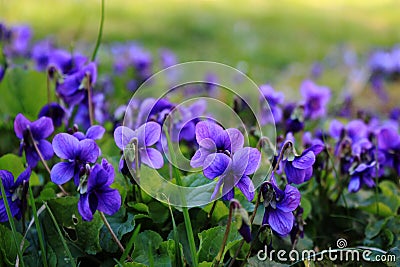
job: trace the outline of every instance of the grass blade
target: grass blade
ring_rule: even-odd
[[[34,221],[36,226],[37,234],[38,232],[39,243],[41,250],[43,265],[46,267],[48,266],[47,261],[46,252],[44,244],[44,239],[40,223],[38,218],[37,211],[35,204],[35,202],[30,184],[28,187],[29,189],[29,198],[32,209]]]
[[[126,246],[125,250],[120,259],[120,262],[124,262],[126,259],[128,255],[131,250],[135,240],[140,230],[141,226],[142,225],[138,225],[138,227],[136,227],[131,237]]]
[[[76,264],[74,260],[66,242],[59,227],[55,217],[54,216],[50,208],[45,201],[44,204],[46,207],[53,222],[59,235],[64,248],[69,257],[71,261],[71,265],[74,267],[76,267]]]
[[[13,239],[15,244],[19,259],[21,266],[25,266],[22,256],[22,254],[18,244],[17,237],[16,233],[17,233],[15,226],[14,221],[8,202],[5,192],[4,185],[3,186],[3,181],[0,177],[0,183],[1,193],[6,210],[6,211],[10,225],[13,235]]]

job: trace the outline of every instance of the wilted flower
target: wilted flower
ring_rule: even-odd
[[[107,160],[103,159],[101,165],[97,164],[91,169],[87,175],[86,179],[81,182],[79,189],[80,194],[80,199],[78,203],[78,210],[84,221],[91,221],[96,210],[103,212],[108,215],[112,215],[120,209],[121,203],[121,197],[118,190],[110,188],[111,185],[114,181],[115,173],[112,165],[107,162]]]
[[[52,181],[56,184],[60,185],[66,183],[73,177],[75,185],[78,186],[80,178],[84,171],[87,163],[94,163],[97,159],[100,151],[96,143],[90,139],[85,139],[80,141],[72,135],[65,133],[60,133],[55,136],[52,143],[55,154],[62,159],[68,160],[67,161],[58,163],[53,166],[50,176]]]
[[[227,153],[230,155],[234,153],[243,147],[244,142],[244,138],[241,132],[237,129],[231,128],[225,130],[220,126],[214,122],[210,121],[202,121],[198,123],[197,122],[195,131],[196,133],[196,140],[199,145],[199,149],[195,153],[190,162],[190,164],[193,168],[202,167],[205,160],[210,154],[219,153]]]
[[[9,205],[12,216],[19,220],[22,216],[23,208],[26,207],[26,194],[29,184],[28,186],[29,179],[31,175],[31,170],[29,167],[21,173],[15,182],[12,173],[6,170],[0,170],[0,177],[2,181],[5,191],[6,196],[1,196],[1,190],[0,195],[3,199],[0,199],[0,222],[8,221],[8,217],[6,211],[4,201],[7,200]]]
[[[214,199],[219,193],[222,185],[222,195],[224,200],[231,200],[234,196],[234,187],[238,187],[250,202],[254,197],[254,186],[248,175],[253,174],[258,169],[261,159],[261,153],[255,148],[246,147],[238,150],[233,154],[232,158],[223,153],[215,153],[208,155],[204,162],[204,168],[203,172],[206,178],[212,179],[219,178],[211,198]]]
[[[35,145],[42,155],[44,160],[50,160],[53,156],[53,150],[51,145],[49,141],[44,139],[48,137],[53,133],[54,129],[53,124],[51,119],[46,117],[42,117],[37,120],[31,123],[25,116],[20,113],[16,117],[14,121],[14,130],[17,137],[21,140],[20,145],[20,156],[24,149],[27,162],[30,167],[33,168],[35,167],[40,159],[39,155],[35,147]]]
[[[261,192],[263,195],[265,211],[262,223],[263,226],[269,224],[272,229],[276,233],[281,236],[285,236],[289,234],[293,227],[295,217],[294,219],[293,211],[296,210],[300,203],[301,198],[301,194],[297,188],[290,185],[286,185],[283,192],[277,185],[274,176],[272,175],[271,181],[263,184],[261,188]]]
[[[150,147],[159,141],[161,133],[161,127],[158,123],[154,122],[147,122],[134,131],[127,127],[123,126],[119,126],[114,132],[114,139],[116,144],[122,151],[126,149],[128,145],[132,145],[135,138],[138,144],[139,165],[141,162],[152,168],[158,169],[162,167],[164,163],[163,157],[159,151],[155,149]],[[120,163],[121,170],[124,161],[124,157],[122,157]]]

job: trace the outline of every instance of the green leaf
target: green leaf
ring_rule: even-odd
[[[127,205],[137,211],[142,213],[146,213],[149,214],[149,208],[146,204],[142,203],[128,202]]]
[[[64,232],[66,240],[70,241],[74,246],[89,254],[95,254],[101,251],[99,240],[99,234],[103,224],[99,214],[95,213],[92,222],[83,221],[77,209],[78,198],[72,197],[64,197],[62,198],[52,199],[47,202],[61,228]],[[50,223],[46,226],[53,228],[52,223]],[[54,237],[55,240],[58,240],[58,237]],[[53,247],[55,251],[57,250]],[[47,241],[51,241],[51,239]]]
[[[162,223],[166,222],[169,217],[169,212],[168,207],[167,207],[163,204],[159,202],[153,201],[148,204],[149,212],[149,217],[156,223]]]
[[[247,263],[246,266],[253,267],[281,267],[288,266],[290,265],[283,264],[276,262],[273,261],[268,258],[264,259],[266,260],[260,259],[256,256],[252,256],[254,257],[249,258]]]
[[[211,217],[212,221],[212,222],[217,223],[222,219],[228,216],[229,212],[229,208],[221,201],[216,201],[215,207]],[[204,211],[209,214],[212,208],[213,204],[214,203],[210,203],[203,208]]]
[[[0,266],[13,266],[15,265],[15,261],[18,254],[13,239],[13,235],[12,231],[8,228],[1,224],[0,225],[0,256],[1,254],[0,262]],[[23,237],[21,234],[17,232],[16,235],[18,244],[21,244]],[[23,253],[28,246],[29,246],[29,242],[25,239],[24,244],[24,245],[21,252]]]
[[[16,180],[19,175],[26,169],[24,166],[24,162],[22,157],[19,157],[13,154],[6,154],[0,158],[0,170],[7,170],[11,172]],[[32,172],[29,182],[32,186],[40,185],[40,183],[39,178],[35,172]]]
[[[388,218],[385,219],[377,221],[370,221],[367,226],[365,230],[365,232],[366,238],[370,238],[369,239],[373,238],[379,234],[383,227],[385,227],[388,220]]]
[[[31,70],[27,70],[20,68],[13,68],[8,70],[7,75],[5,75],[4,79],[0,84],[0,90],[1,94],[0,103],[0,114],[7,114],[14,117],[20,112],[24,114],[27,118],[32,120],[37,118],[37,116],[40,110],[47,102],[47,79],[46,74]]]
[[[138,235],[134,243],[135,249],[132,255],[132,257],[136,262],[144,264],[148,266],[172,266],[171,260],[168,254],[168,247],[171,245],[165,242],[169,242],[174,240],[165,241],[164,242],[159,234],[155,232],[150,230],[146,230]]]
[[[312,207],[311,202],[306,197],[302,196],[301,199],[301,206],[303,209],[303,214],[302,216],[304,221],[307,218],[311,211]]]
[[[199,262],[205,261],[208,262],[212,262],[217,255],[221,247],[226,227],[220,226],[216,226],[218,227],[211,228],[202,232],[198,234],[200,242],[198,253]],[[226,246],[223,255],[221,256],[222,260],[226,252],[235,244],[234,241],[241,240],[241,237],[237,230],[232,229],[229,234]]]
[[[117,213],[112,216],[105,215],[112,229],[118,238],[120,241],[124,235],[134,230],[135,225],[134,216],[132,213],[126,213],[125,208],[121,208]],[[105,225],[101,228],[100,235],[100,244],[102,248],[108,252],[115,253],[118,249],[118,248],[106,226]]]

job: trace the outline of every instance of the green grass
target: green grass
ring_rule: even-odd
[[[400,41],[400,17],[398,13],[400,2],[384,0],[364,1],[319,1],[315,0],[271,1],[252,0],[248,1],[232,0],[211,1],[159,0],[141,1],[119,0],[106,0],[106,14],[103,42],[130,40],[137,40],[154,53],[161,47],[169,48],[178,54],[180,61],[199,60],[212,60],[235,66],[240,62],[245,62],[258,83],[273,79],[277,72],[292,62],[310,63],[323,57],[339,44],[345,44],[355,48],[358,52],[365,52],[376,46],[390,46]],[[100,1],[90,0],[83,1],[75,0],[68,1],[52,0],[20,0],[16,1],[0,0],[0,18],[9,23],[25,22],[31,24],[35,31],[35,37],[40,38],[52,34],[63,46],[74,45],[76,40],[85,40],[95,45],[100,13]]]

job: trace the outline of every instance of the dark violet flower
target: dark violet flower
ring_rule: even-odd
[[[6,71],[6,68],[2,65],[0,65],[0,83],[3,79]]]
[[[139,163],[143,163],[150,167],[157,169],[161,168],[164,163],[163,157],[159,151],[155,149],[150,147],[159,141],[161,133],[161,127],[158,123],[154,122],[147,122],[134,131],[128,127],[122,126],[117,127],[114,133],[114,139],[117,146],[123,151],[129,144],[132,144],[134,139],[137,138],[138,145]],[[124,160],[122,156],[120,166],[122,166]]]
[[[89,86],[93,86],[96,81],[97,77],[97,69],[96,64],[92,62],[84,67],[80,70],[72,74],[67,76],[62,83],[57,84],[57,92],[67,104],[71,105],[75,105],[80,103],[85,97]]]
[[[313,81],[309,80],[305,80],[302,84],[300,90],[303,98],[305,111],[305,118],[315,119],[320,118],[326,115],[326,108],[331,96],[330,90],[326,87],[316,85]]]
[[[68,160],[66,161],[57,163],[53,167],[50,175],[53,182],[59,185],[66,183],[72,178],[74,178],[74,182],[78,187],[80,177],[85,169],[87,163],[95,163],[99,155],[99,148],[93,140],[89,139],[85,139],[80,141],[72,135],[65,133],[60,133],[55,136],[52,143],[55,154],[62,159]]]
[[[33,47],[31,53],[31,57],[34,62],[35,62],[36,68],[39,71],[45,71],[49,64],[49,59],[50,55],[54,48],[53,49],[53,44],[51,40],[47,39],[37,42]]]
[[[0,170],[0,177],[2,181],[5,190],[6,198],[8,202],[12,216],[19,220],[22,216],[23,210],[26,206],[26,194],[27,192],[29,179],[31,175],[31,170],[29,167],[21,173],[15,182],[12,173],[6,170]],[[8,217],[6,211],[3,197],[0,191],[1,200],[0,198],[0,222],[8,221]]]
[[[284,191],[279,188],[276,183],[273,175],[272,176],[271,181],[263,184],[261,188],[261,193],[263,194],[265,211],[263,218],[262,225],[270,225],[271,229],[280,236],[285,236],[289,234],[292,230],[295,218],[292,212],[296,210],[300,203],[301,198],[301,194],[297,188],[290,185],[286,185]]]
[[[79,53],[72,54],[64,50],[58,49],[51,51],[48,56],[48,62],[47,69],[58,72],[60,76],[65,75],[69,75],[73,73],[77,72],[83,68],[85,63],[87,62],[87,58],[83,55]]]
[[[258,169],[261,159],[261,153],[255,148],[246,147],[238,150],[233,154],[232,158],[223,153],[213,153],[207,156],[204,162],[205,167],[203,171],[205,177],[212,179],[219,178],[213,193],[210,199],[215,199],[220,192],[222,186],[222,195],[224,200],[231,200],[234,196],[234,187],[238,187],[250,202],[254,197],[254,185],[248,175],[253,174]]]
[[[266,84],[267,85],[262,85],[260,86],[260,90],[262,94],[262,98],[266,98],[264,99],[260,99],[261,109],[261,124],[264,125],[264,124],[276,122],[277,123],[281,121],[282,119],[283,114],[282,113],[282,109],[278,106],[283,103],[284,99],[284,94],[281,92],[276,92],[270,85]],[[269,108],[266,105],[268,102]],[[271,112],[273,117],[272,119],[271,117]]]
[[[53,158],[53,150],[51,145],[49,141],[44,139],[48,137],[53,133],[54,129],[53,124],[51,119],[46,117],[42,117],[35,121],[31,122],[25,117],[21,113],[16,116],[14,123],[14,130],[17,137],[21,140],[20,145],[20,156],[24,149],[27,162],[30,167],[33,168],[36,166],[40,158],[36,150],[35,145],[41,153],[45,161]]]
[[[210,121],[202,121],[198,123],[197,122],[195,131],[197,143],[199,144],[199,148],[194,155],[191,160],[190,164],[193,168],[202,167],[205,160],[210,154],[219,153],[227,153],[230,155],[234,153],[243,147],[244,142],[244,138],[241,132],[237,129],[231,128],[225,130],[220,126],[214,122]]]
[[[302,106],[297,106],[293,103],[290,103],[284,106],[283,116],[285,125],[285,132],[287,133],[289,132],[296,133],[304,129],[304,107]]]
[[[367,185],[370,189],[376,185],[373,179],[374,172],[375,174],[376,166],[375,168],[376,162],[374,161],[372,162],[368,164],[364,163],[360,163],[355,169],[354,167],[353,171],[350,167],[350,181],[348,187],[348,191],[352,193],[359,191],[363,184]]]
[[[388,125],[382,127],[378,130],[377,137],[377,142],[379,151],[383,153],[384,157],[382,166],[387,166],[396,170],[397,174],[400,174],[400,137],[395,127]]]
[[[52,103],[45,105],[40,111],[37,118],[43,117],[43,116],[51,118],[52,121],[54,126],[57,127],[61,126],[66,118],[67,114],[63,107],[56,103]]]
[[[77,132],[73,133],[73,137],[74,136],[80,141],[86,139],[98,140],[102,138],[105,132],[105,128],[99,125],[93,125],[87,130],[85,134],[82,132]]]
[[[316,144],[305,150],[303,152],[300,156],[295,156],[291,158],[287,158],[284,162],[284,168],[287,178],[288,183],[300,184],[310,179],[312,175],[313,171],[313,164],[315,163],[316,157],[323,149],[325,147],[321,144]]]
[[[115,174],[113,166],[103,159],[101,164],[96,164],[90,171],[86,179],[80,186],[79,190],[81,194],[78,204],[78,210],[84,221],[91,221],[96,210],[103,212],[108,215],[112,215],[120,209],[121,205],[121,197],[118,190],[110,188],[110,187],[114,180]]]

